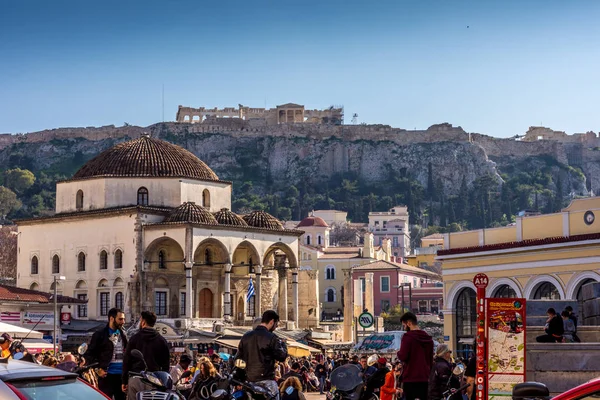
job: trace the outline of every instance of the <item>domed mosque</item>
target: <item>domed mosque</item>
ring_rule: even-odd
[[[56,213],[51,216],[19,220],[18,287],[52,290],[55,276],[65,276],[66,280],[59,280],[57,289],[63,294],[88,300],[87,306],[78,306],[73,318],[105,321],[111,307],[123,308],[129,320],[135,320],[142,310],[152,310],[163,320],[186,319],[189,326],[222,319],[245,325],[266,309],[277,308],[283,320],[293,321],[303,328],[318,325],[318,290],[313,276],[314,291],[306,301],[298,299],[298,279],[311,279],[305,271],[298,272],[298,247],[302,231],[285,229],[276,218],[263,211],[255,211],[241,217],[231,211],[232,182],[221,180],[210,167],[189,151],[170,143],[144,135],[139,138],[118,144],[90,160],[69,179],[56,183]],[[288,284],[292,295],[287,296]]]

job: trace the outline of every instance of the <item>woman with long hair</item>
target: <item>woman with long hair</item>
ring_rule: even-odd
[[[299,379],[296,377],[288,377],[280,386],[280,396],[281,400],[306,400],[306,399],[302,390],[302,386]]]

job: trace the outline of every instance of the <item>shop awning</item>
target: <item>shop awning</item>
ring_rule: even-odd
[[[33,354],[41,353],[48,350],[53,350],[53,346],[52,344],[41,339],[29,339],[23,340],[23,344],[28,351]]]
[[[323,339],[309,339],[309,342],[311,342],[315,344],[315,345],[327,350],[328,349],[334,350],[335,349],[343,350],[344,349],[349,349],[353,347],[355,343],[351,342],[340,342],[331,340]]]
[[[42,339],[44,335],[40,332],[21,327],[3,322],[0,322],[0,332],[4,333],[8,333],[13,339],[18,339],[26,337],[31,338]]]
[[[215,339],[215,343],[219,344],[225,347],[232,349],[238,349],[239,345],[239,342],[241,338],[230,338],[224,339],[226,338]]]
[[[475,338],[461,338],[458,343],[461,344],[473,345],[475,342]]]
[[[315,348],[298,342],[288,342],[287,345],[288,350],[288,354],[295,357],[299,357],[308,356],[312,353],[321,353],[321,350]]]

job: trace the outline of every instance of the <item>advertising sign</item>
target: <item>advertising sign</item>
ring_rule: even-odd
[[[487,303],[487,320],[486,324],[487,332],[487,365],[488,399],[511,397],[513,385],[525,382],[526,364],[526,330],[525,299],[507,298],[488,298]]]
[[[400,350],[402,336],[406,332],[400,331],[388,331],[390,332],[372,334],[366,337],[354,347],[353,351],[357,353],[363,353],[394,354]]]
[[[31,312],[25,311],[27,312],[23,312],[23,325],[34,325],[39,322],[36,328],[39,330],[44,328],[49,329],[54,326],[54,313],[40,312]]]
[[[486,290],[489,281],[487,275],[480,273],[473,278],[473,285],[477,288],[476,297],[477,306],[476,337],[476,344],[477,348],[476,353],[476,376],[475,380],[476,400],[483,400],[487,398],[487,386],[484,377],[486,374],[486,345],[485,347],[486,339],[485,302]]]

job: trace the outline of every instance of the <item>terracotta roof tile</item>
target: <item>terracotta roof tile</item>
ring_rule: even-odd
[[[174,144],[144,135],[137,139],[121,143],[103,152],[88,162],[75,173],[72,179],[76,180],[94,177],[175,177],[214,181],[219,181],[218,176],[202,161],[192,153]]]
[[[22,302],[50,303],[52,294],[38,291],[0,284],[0,300],[5,301]],[[79,303],[83,304],[87,303],[87,300],[81,300],[67,296],[59,295],[57,297],[57,302],[63,304],[74,304]]]
[[[248,226],[248,225],[243,218],[226,208],[222,208],[221,210],[213,214],[215,218],[220,225],[243,226]]]
[[[249,214],[243,216],[243,220],[250,226],[260,228],[264,228],[274,230],[284,230],[283,226],[280,221],[273,216],[263,211],[254,211]]]
[[[218,223],[214,216],[209,211],[193,202],[186,202],[176,208],[167,216],[163,222],[168,223],[178,222],[195,223],[207,225],[218,225]]]

